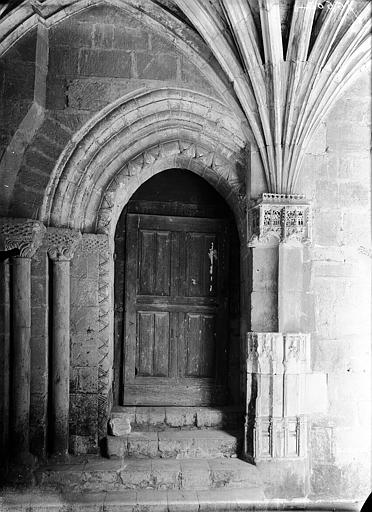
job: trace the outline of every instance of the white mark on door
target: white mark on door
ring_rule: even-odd
[[[208,256],[210,261],[209,272],[209,279],[210,283],[209,290],[211,293],[213,290],[213,275],[214,265],[214,261],[217,260],[217,250],[214,249],[214,242],[211,242],[211,244],[208,252]]]

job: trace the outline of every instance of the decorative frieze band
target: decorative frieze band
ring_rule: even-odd
[[[4,250],[19,249],[19,255],[22,257],[32,257],[41,245],[46,231],[46,229],[42,222],[36,220],[20,219],[2,218],[0,221],[0,250]]]
[[[105,234],[96,234],[84,233],[82,236],[81,242],[79,246],[79,252],[83,254],[109,254],[113,252],[110,242],[109,236]]]
[[[248,211],[248,238],[250,246],[259,243],[270,243],[287,242],[293,240],[303,243],[309,243],[311,240],[311,207],[303,195],[263,194],[261,199]]]
[[[46,243],[49,256],[53,261],[68,261],[72,258],[77,247],[81,240],[82,237],[81,232],[66,228],[56,228],[50,227],[47,231]]]
[[[289,333],[285,334],[270,332],[266,333],[250,332],[247,334],[246,343],[244,347],[244,359],[246,360],[247,372],[251,373],[270,374],[297,373],[305,373],[310,372],[310,334],[306,333]]]

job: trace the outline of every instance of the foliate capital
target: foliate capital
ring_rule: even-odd
[[[47,248],[49,257],[54,261],[67,261],[71,260],[77,247],[81,240],[82,236],[80,232],[69,228],[48,228],[47,233]]]
[[[306,200],[304,195],[296,194],[274,194],[266,193],[248,210],[248,238],[250,247],[259,244],[270,244],[274,245],[280,242],[287,242],[294,241],[298,243],[311,243],[311,205]]]
[[[29,258],[33,257],[36,252],[41,245],[46,232],[46,228],[42,222],[35,220],[23,219],[1,218],[0,221],[0,250],[6,250],[19,249],[19,257]]]

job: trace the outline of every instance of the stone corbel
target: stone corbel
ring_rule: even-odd
[[[261,198],[248,210],[248,236],[249,246],[254,246],[259,243],[264,244],[275,245],[281,242],[288,242],[293,241],[299,243],[311,243],[311,206],[306,200],[304,195],[296,194],[276,194],[264,193]]]
[[[7,251],[14,249],[19,249],[19,257],[31,258],[42,244],[46,231],[46,229],[42,222],[34,220],[22,219],[14,219],[4,218],[0,220],[0,250]]]
[[[49,257],[54,261],[70,261],[77,247],[81,241],[82,237],[81,232],[66,228],[48,228],[47,233],[47,248]]]

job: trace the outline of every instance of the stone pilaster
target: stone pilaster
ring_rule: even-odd
[[[302,313],[301,306],[303,290],[303,251],[304,247],[311,242],[311,207],[303,195],[263,194],[261,199],[248,210],[248,238],[252,253],[252,331],[267,331],[296,332],[301,331],[301,319]]]
[[[282,334],[278,333],[251,333],[247,334],[243,355],[251,417],[246,419],[246,451],[252,455],[256,462],[260,460],[271,460],[281,458],[295,458],[307,456],[307,444],[306,389],[306,376],[310,371],[310,335],[301,333]]]
[[[45,228],[43,224],[37,221],[22,219],[1,219],[0,224],[0,250],[8,250],[17,249],[20,253],[12,257],[12,340],[13,350],[12,385],[12,402],[11,429],[14,449],[13,454],[24,463],[33,462],[29,454],[29,430],[30,408],[31,352],[30,342],[31,338],[31,259],[42,243],[45,232]]]
[[[259,465],[265,480],[270,483],[272,472],[281,475],[275,480],[284,482],[291,475],[296,479],[299,495],[306,493],[308,477],[307,471],[308,461],[307,444],[308,417],[306,407],[306,392],[310,367],[310,335],[302,332],[302,308],[304,272],[304,247],[311,242],[311,207],[303,195],[263,194],[262,198],[248,209],[248,246],[251,252],[251,329],[243,343],[242,351],[244,392],[246,399],[245,443],[244,448],[245,456],[253,460]]]
[[[110,395],[112,386],[113,350],[113,280],[113,247],[111,246],[109,237],[104,234],[84,234],[80,248],[81,254],[98,254],[98,323],[99,333],[98,366],[98,419],[97,432],[99,441],[106,435],[107,428],[107,424],[112,404],[112,398]]]
[[[65,456],[68,452],[69,440],[69,390],[70,368],[70,262],[75,250],[81,239],[81,233],[70,229],[60,228],[49,228],[47,234],[47,243],[49,256],[53,262],[53,282],[52,305],[53,324],[52,329],[52,388],[53,434],[53,454]]]

